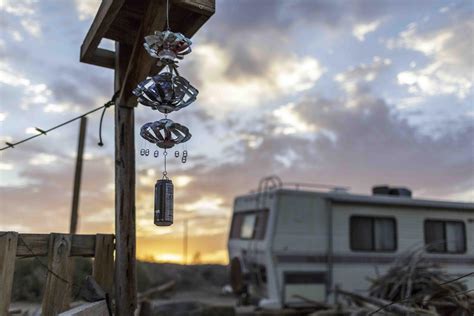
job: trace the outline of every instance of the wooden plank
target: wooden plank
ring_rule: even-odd
[[[47,256],[49,247],[49,238],[50,238],[48,234],[20,234],[21,238],[18,239],[17,257]],[[72,235],[72,242],[70,256],[93,257],[95,252],[95,235]],[[25,242],[27,246],[23,243]]]
[[[134,128],[134,111],[133,107],[126,107],[119,100],[114,108],[115,112],[115,221],[116,243],[115,282],[115,288],[116,316],[126,316],[133,315],[136,307],[136,294],[137,290],[136,277],[136,239],[135,216],[135,159]],[[116,51],[117,55],[116,59],[115,86],[116,90],[120,88],[125,76],[125,71],[129,61],[132,50],[132,47],[120,43],[116,43]]]
[[[114,22],[107,31],[104,36],[106,38],[117,41],[123,44],[133,45],[137,34],[136,33],[140,26],[142,17],[144,13],[145,9],[142,2],[126,2],[122,8],[117,15]]]
[[[101,48],[97,48],[90,57],[87,57],[87,59],[81,61],[83,62],[107,68],[114,69],[115,61],[115,52]]]
[[[166,23],[166,1],[149,1],[141,26],[137,33],[132,53],[129,59],[128,66],[124,68],[125,76],[121,82],[120,93],[117,102],[123,106],[127,106],[132,107],[136,105],[136,98],[132,95],[132,91],[140,81],[144,80],[149,73],[153,65],[156,64],[156,59],[152,58],[146,51],[143,46],[144,36],[151,34],[156,30],[163,30]]]
[[[55,316],[63,310],[65,295],[68,293],[67,288],[73,285],[67,282],[69,257],[71,248],[71,236],[66,234],[60,234],[50,233],[48,264],[48,273],[45,288],[42,304],[42,316]]]
[[[114,277],[114,236],[112,235],[97,234],[96,240],[95,253],[94,263],[93,268],[93,277],[106,293],[112,294]]]
[[[107,308],[107,304],[105,300],[104,300],[96,302],[82,304],[72,309],[59,314],[59,316],[109,316],[108,310]]]
[[[5,232],[0,234],[0,315],[8,315],[9,306],[10,304],[14,273],[15,261],[16,257],[17,245],[18,233],[14,232]]]
[[[88,32],[81,47],[80,58],[80,62],[87,62],[92,59],[101,40],[113,22],[120,9],[121,9],[125,1],[126,0],[103,0]]]

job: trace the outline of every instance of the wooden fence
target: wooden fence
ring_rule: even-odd
[[[99,234],[93,235],[60,234],[56,233],[46,234],[20,234],[16,232],[0,232],[0,316],[8,315],[11,296],[16,257],[48,257],[47,267],[48,271],[42,302],[42,316],[49,316],[57,315],[69,308],[72,283],[72,273],[74,265],[70,257],[94,257],[93,268],[93,277],[106,293],[112,293],[114,278],[114,235]],[[108,315],[103,312],[106,308],[106,302],[89,304],[80,308],[76,308],[63,313],[67,315]],[[102,312],[96,313],[92,312],[95,310]],[[90,310],[83,311],[90,306]],[[75,314],[74,310],[81,310]]]

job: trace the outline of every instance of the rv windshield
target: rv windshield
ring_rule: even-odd
[[[248,211],[235,213],[233,217],[231,228],[230,239],[256,239],[261,240],[265,238],[266,226],[267,226],[268,210],[264,210]]]
[[[247,214],[244,218],[241,229],[240,237],[244,239],[249,239],[253,238],[254,229],[256,220],[256,215],[255,213],[253,214]]]

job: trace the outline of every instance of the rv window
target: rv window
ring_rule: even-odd
[[[268,210],[264,210],[252,211],[248,211],[234,214],[232,222],[230,235],[230,239],[253,239],[262,240],[265,238],[267,222],[268,218]]]
[[[256,213],[249,213],[251,214],[246,214],[243,220],[243,221],[240,233],[240,238],[245,239],[253,239],[254,235],[254,231],[256,220]]]
[[[353,216],[350,220],[350,245],[352,250],[361,251],[396,251],[396,226],[395,219],[391,218],[358,216]]]
[[[425,235],[425,244],[428,252],[449,253],[464,253],[466,250],[466,235],[464,222],[458,221],[426,220],[424,225]]]
[[[244,216],[245,215],[241,213],[237,213],[235,214],[234,214],[232,222],[230,235],[230,239],[236,239],[240,238],[240,233],[242,225],[242,221]]]

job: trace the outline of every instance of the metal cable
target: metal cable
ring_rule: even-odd
[[[46,130],[38,129],[40,128],[35,128],[39,133],[35,135],[29,137],[13,143],[11,142],[5,142],[7,146],[0,148],[0,151],[7,150],[5,149],[13,148],[18,145],[24,143],[40,136],[45,135],[50,132],[61,127],[71,123],[81,118],[100,110],[100,109],[104,109],[110,107],[111,105],[115,105],[115,100],[118,92],[116,92],[111,100],[103,105],[99,107],[89,111],[81,115],[67,121],[59,124],[53,127]],[[102,142],[101,132],[102,124],[102,120],[104,115],[105,109],[102,115],[100,125],[99,135],[100,139],[99,146]]]

